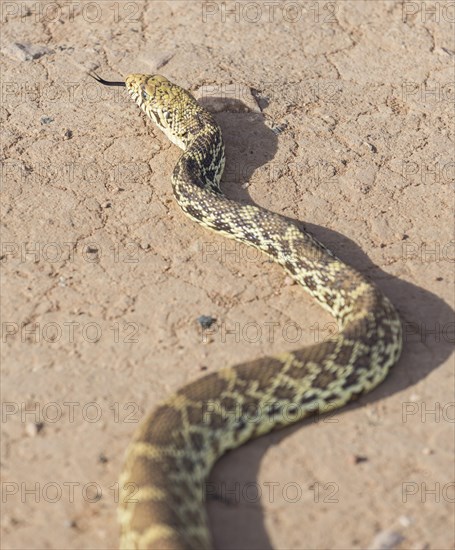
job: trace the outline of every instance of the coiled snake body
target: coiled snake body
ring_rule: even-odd
[[[214,462],[226,451],[239,446],[248,440],[316,413],[333,410],[373,388],[382,381],[401,353],[401,324],[395,309],[384,295],[361,274],[343,263],[313,237],[279,215],[255,206],[240,204],[223,196],[219,187],[225,159],[221,131],[211,114],[201,107],[188,92],[159,75],[131,74],[122,82],[107,82],[95,75],[102,84],[124,86],[135,101],[170,140],[184,150],[174,170],[172,179],[175,198],[185,213],[203,226],[258,248],[270,256],[278,263],[337,319],[340,329],[337,335],[328,340],[297,351],[224,368],[184,386],[158,406],[140,426],[129,447],[120,481],[120,499],[121,549],[202,550],[211,548],[204,501],[204,483]]]

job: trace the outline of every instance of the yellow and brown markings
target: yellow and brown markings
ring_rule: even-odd
[[[203,484],[215,460],[224,452],[252,438],[320,411],[329,412],[377,386],[401,353],[401,325],[397,313],[386,297],[362,275],[339,260],[323,245],[306,232],[278,215],[255,206],[242,205],[224,197],[218,188],[225,160],[221,131],[212,116],[186,91],[159,75],[134,75],[126,77],[126,87],[132,98],[170,140],[184,150],[174,170],[172,178],[174,196],[184,212],[191,218],[207,228],[260,249],[272,257],[327,310],[337,319],[340,329],[330,340],[287,354],[264,358],[218,371],[183,387],[158,407],[139,428],[129,448],[120,480],[122,487],[132,483],[138,488],[136,502],[121,501],[118,517],[122,526],[121,549],[158,548],[164,550],[208,550],[211,545],[203,499]],[[291,416],[283,414],[285,410],[296,412]]]

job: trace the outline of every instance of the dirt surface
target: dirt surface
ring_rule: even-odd
[[[213,109],[226,137],[227,165],[223,188],[228,196],[247,203],[255,203],[301,222],[343,259],[371,277],[396,305],[403,319],[405,345],[401,360],[380,389],[328,418],[322,417],[257,440],[221,459],[207,485],[211,527],[217,549],[326,549],[366,548],[453,549],[453,313],[454,49],[454,2],[308,2],[2,2],[2,7],[2,239],[2,544],[5,549],[115,548],[118,540],[116,520],[117,480],[125,449],[138,422],[158,401],[189,381],[225,365],[296,348],[327,338],[336,329],[332,319],[265,257],[204,230],[183,215],[173,200],[170,177],[180,151],[158,132],[121,89],[101,88],[86,75],[91,68],[107,79],[120,80],[130,72],[159,73],[192,90]],[[200,315],[217,319],[210,328],[202,329]]]

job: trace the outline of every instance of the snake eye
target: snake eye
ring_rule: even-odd
[[[142,93],[142,97],[145,101],[147,98],[147,94],[145,90],[143,90]]]

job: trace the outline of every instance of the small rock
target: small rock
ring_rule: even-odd
[[[426,447],[422,450],[422,454],[426,455],[430,455],[434,454],[434,451],[430,448]]]
[[[158,70],[167,64],[174,57],[175,53],[171,51],[158,52],[150,50],[147,50],[142,52],[139,56],[139,60],[141,60],[154,71]]]
[[[16,42],[3,49],[7,53],[13,56],[22,61],[28,61],[32,60],[37,59],[47,54],[53,53],[52,50],[43,45],[35,45],[28,43],[20,43]]]
[[[404,516],[400,516],[398,520],[400,524],[404,527],[409,527],[413,522],[412,518],[411,518],[408,516],[402,515]]]
[[[20,521],[13,517],[6,514],[3,514],[2,518],[2,522],[6,528],[6,526],[9,526],[13,527],[20,524]]]
[[[68,129],[66,129],[63,135],[64,140],[68,140],[72,138],[73,137],[73,133],[72,130]]]
[[[78,527],[76,520],[72,519],[74,520],[65,520],[64,525],[65,527],[75,529]]]
[[[377,147],[373,144],[369,142],[365,141],[364,144],[369,148],[372,153],[376,154],[377,152]]]
[[[98,462],[104,464],[108,462],[108,458],[103,454],[105,453],[100,453],[98,457]]]
[[[353,454],[352,453],[349,457],[349,462],[354,465],[357,464],[368,461],[368,458],[364,456]]]
[[[60,51],[65,51],[68,53],[73,53],[75,49],[73,46],[68,46],[64,44],[62,45],[60,45],[56,46],[56,49]]]
[[[42,116],[40,121],[42,125],[48,124],[54,121],[54,118],[47,116]]]
[[[266,124],[272,131],[275,135],[279,135],[281,133],[288,127],[288,123],[276,124],[272,123],[274,122],[268,123],[266,121]]]
[[[197,318],[197,320],[201,327],[205,329],[209,328],[216,322],[216,318],[214,318],[210,316],[203,315]]]
[[[405,538],[399,533],[394,531],[384,530],[377,534],[369,547],[369,550],[392,550],[398,546]]]
[[[42,422],[34,423],[35,422],[30,422],[28,423],[27,423],[25,428],[26,434],[30,437],[34,437],[43,429],[44,425]]]
[[[296,283],[296,281],[290,277],[288,276],[286,276],[284,280],[284,284],[287,286],[295,285]]]

